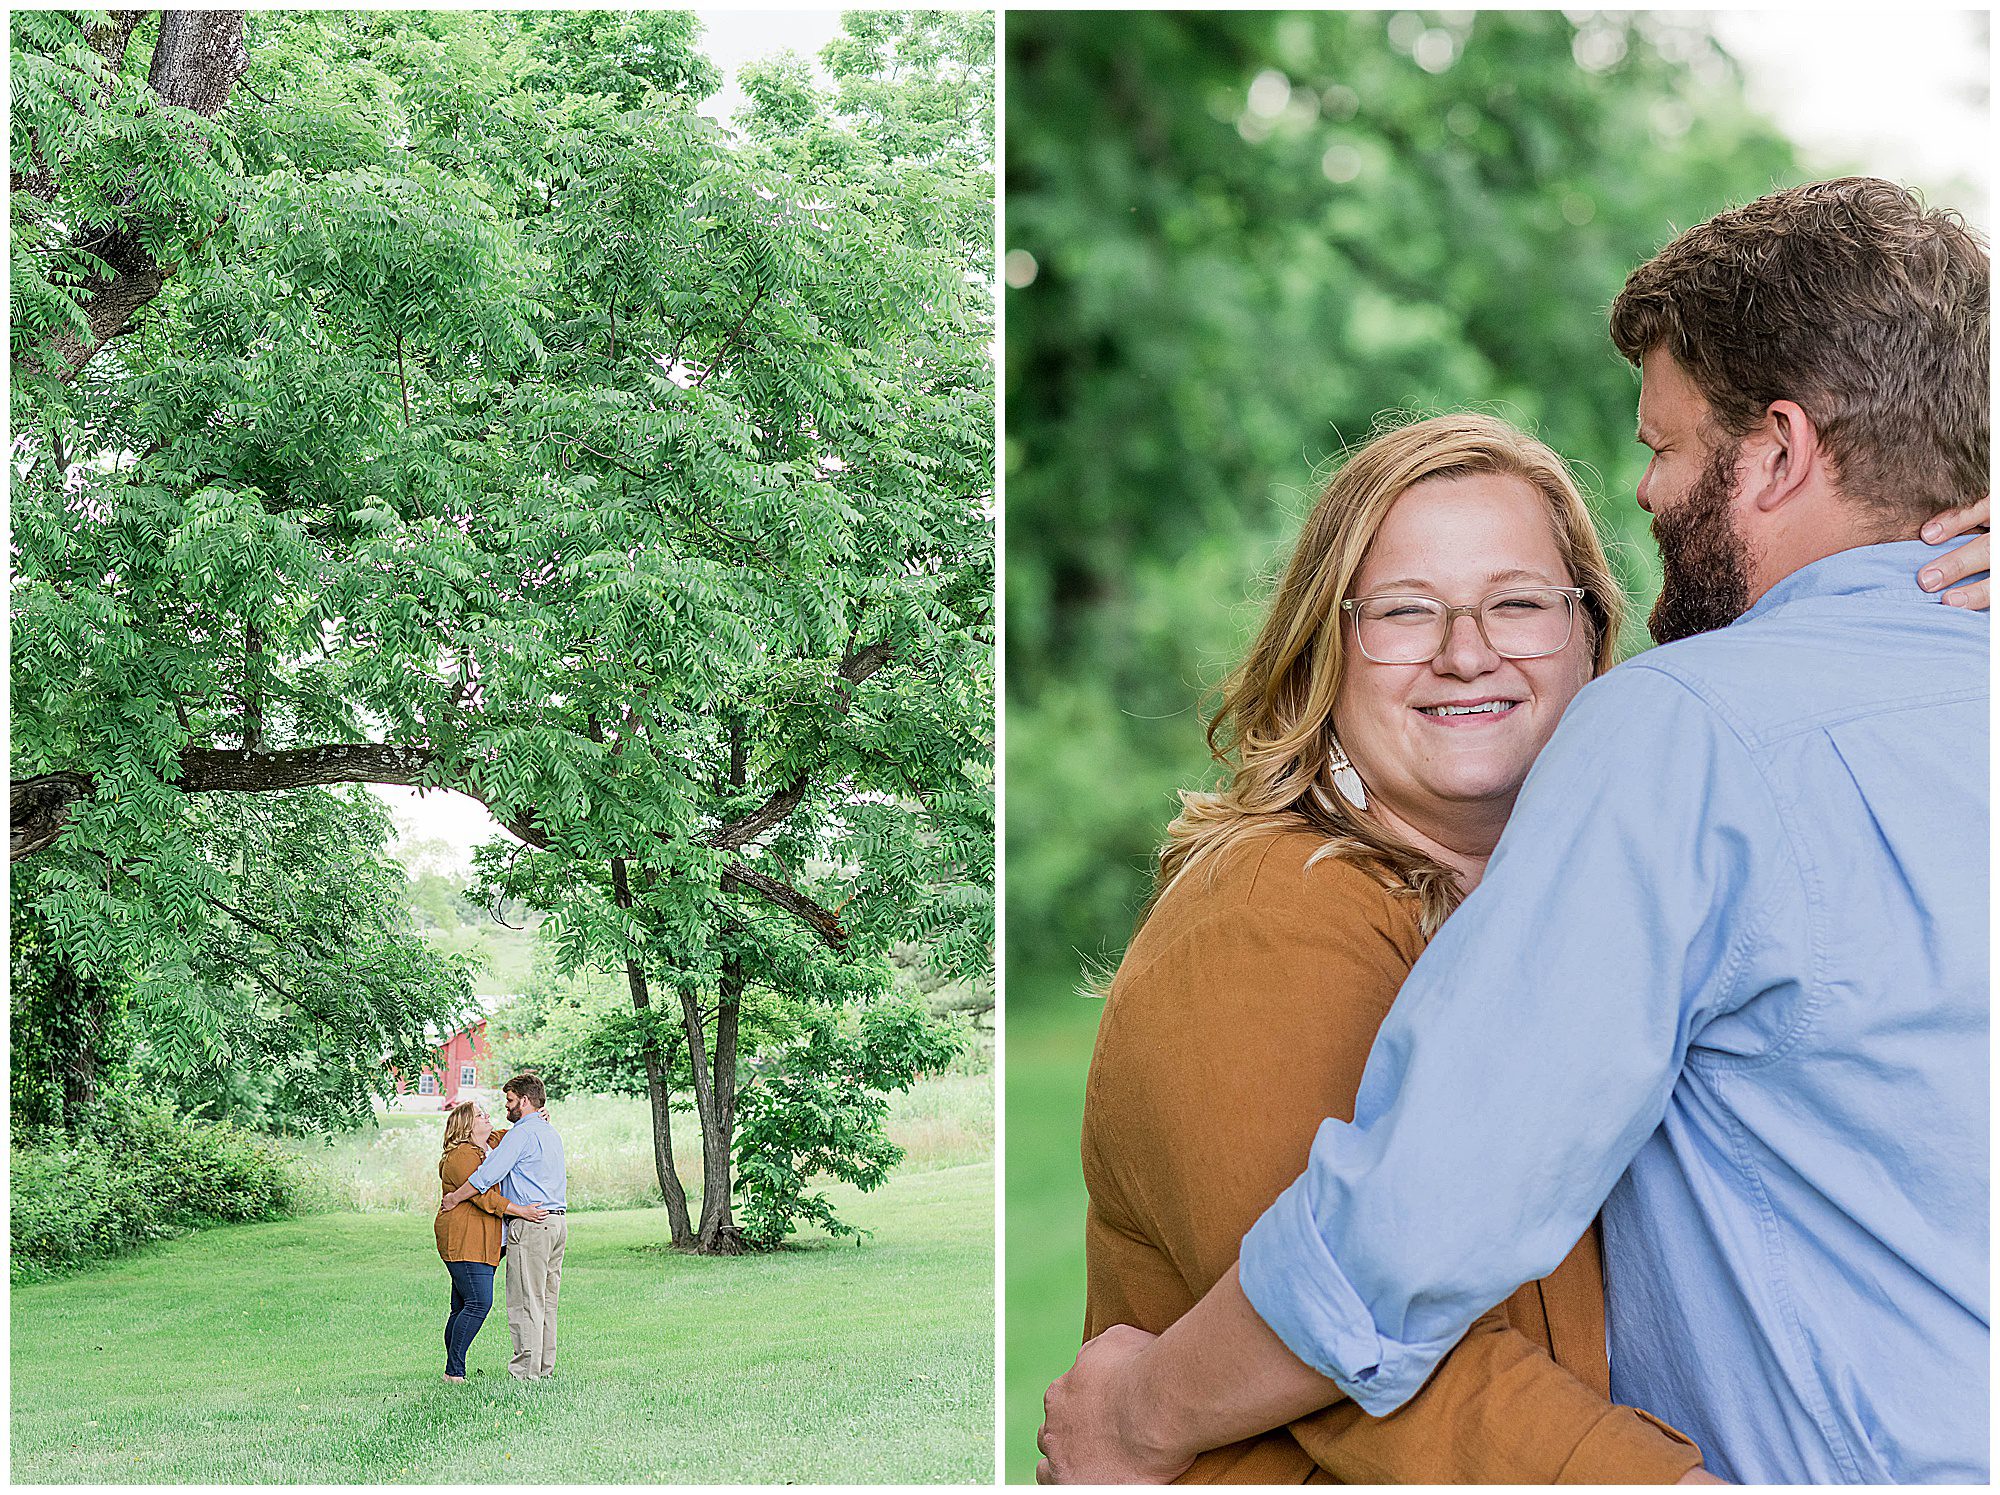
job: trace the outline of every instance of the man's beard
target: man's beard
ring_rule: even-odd
[[[1653,516],[1651,529],[1662,556],[1664,576],[1661,592],[1648,620],[1649,632],[1656,643],[1665,644],[1728,625],[1749,609],[1749,548],[1737,528],[1730,508],[1736,485],[1736,452],[1726,445],[1713,451],[1705,468],[1685,495]]]

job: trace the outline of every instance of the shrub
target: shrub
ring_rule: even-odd
[[[307,1179],[290,1156],[273,1143],[233,1125],[192,1120],[159,1105],[118,1096],[78,1134],[25,1134],[11,1148],[11,1276],[14,1281],[36,1280],[209,1224],[275,1219],[298,1213]]]
[[[910,1089],[920,1075],[947,1065],[964,1036],[961,1026],[930,1017],[920,1000],[892,999],[861,1010],[807,1008],[800,1036],[741,1092],[735,1146],[738,1177],[744,1198],[739,1220],[747,1245],[771,1250],[801,1226],[816,1225],[834,1237],[865,1234],[836,1217],[824,1193],[810,1191],[816,1179],[835,1179],[868,1192],[884,1183],[905,1152],[883,1131],[891,1093]]]

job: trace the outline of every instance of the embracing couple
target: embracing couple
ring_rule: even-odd
[[[1779,191],[1686,232],[1630,277],[1611,311],[1611,339],[1639,371],[1638,438],[1654,455],[1638,490],[1665,565],[1652,650],[1612,669],[1621,595],[1570,474],[1548,447],[1485,415],[1444,415],[1380,434],[1348,459],[1311,514],[1250,655],[1231,681],[1210,738],[1231,777],[1217,793],[1187,795],[1160,856],[1155,897],[1109,989],[1085,1101],[1089,1343],[1046,1399],[1044,1481],[1985,1482],[1988,1456],[1988,636],[1985,537],[1948,553],[1931,546],[1984,524],[1989,438],[1987,256],[1961,221],[1878,179],[1842,179]]]
[[[492,1307],[495,1271],[505,1254],[508,1326],[513,1344],[509,1372],[516,1380],[535,1381],[550,1375],[555,1364],[559,1286],[566,1239],[566,1163],[561,1139],[546,1115],[546,1090],[538,1076],[523,1074],[507,1081],[503,1091],[509,1127],[496,1130],[478,1102],[462,1101],[447,1114],[439,1171],[444,1194],[435,1222],[436,1244],[452,1280],[451,1304],[445,1332],[446,1382],[464,1382],[466,1353]]]

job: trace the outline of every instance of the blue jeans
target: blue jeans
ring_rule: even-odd
[[[495,1267],[484,1262],[470,1261],[447,1261],[446,1265],[452,1281],[451,1308],[445,1329],[446,1375],[465,1376],[466,1352],[492,1307]]]

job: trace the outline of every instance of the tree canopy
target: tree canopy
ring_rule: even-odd
[[[727,1234],[736,1015],[746,983],[831,1002],[878,989],[888,941],[916,937],[947,967],[988,961],[991,912],[991,257],[965,204],[990,189],[991,21],[914,13],[852,19],[823,89],[800,68],[770,67],[740,135],[695,112],[720,81],[687,12],[231,12],[239,43],[202,52],[226,102],[209,112],[169,103],[153,80],[186,18],[16,17],[15,212],[14,849],[53,869],[34,905],[79,971],[153,968],[249,907],[197,820],[236,793],[281,800],[356,781],[450,788],[483,800],[514,838],[481,853],[482,888],[547,908],[570,961],[625,968],[642,1016],[663,986],[693,1051],[709,1150],[704,1237]],[[141,256],[159,287],[112,326],[100,312]]]

